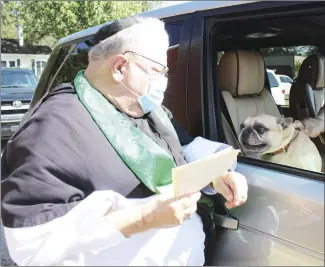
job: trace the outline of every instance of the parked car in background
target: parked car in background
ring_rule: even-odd
[[[276,104],[281,106],[286,105],[285,96],[285,89],[282,85],[281,81],[278,75],[276,75],[274,71],[269,69],[267,69],[268,80],[269,80],[270,85],[271,93],[276,103]]]
[[[13,68],[2,68],[1,71],[1,139],[9,139],[13,133],[17,130],[21,120],[26,112],[28,111],[35,89],[37,85],[38,81],[33,71],[29,69]]]
[[[285,75],[278,75],[280,79],[281,82],[283,83],[287,83],[292,84],[293,82],[293,81],[289,76]]]
[[[281,84],[280,82],[280,87],[282,87],[285,91],[285,105],[288,106],[289,104],[289,96],[291,87],[293,83],[293,81],[289,76],[285,75],[284,75],[278,74],[280,75],[276,75],[279,77]]]

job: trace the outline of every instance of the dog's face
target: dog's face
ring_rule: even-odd
[[[252,117],[248,117],[241,125],[241,130],[239,136],[239,141],[245,151],[256,154],[260,154],[260,155],[276,151],[278,149],[282,148],[285,140],[291,135],[295,128],[293,122],[293,118],[279,118],[269,115],[263,114]]]

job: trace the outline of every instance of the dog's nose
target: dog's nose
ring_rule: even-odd
[[[242,139],[245,140],[248,138],[251,132],[251,129],[249,128],[244,128],[241,133]]]

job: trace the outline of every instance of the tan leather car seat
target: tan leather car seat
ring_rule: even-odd
[[[220,60],[218,71],[218,87],[221,91],[233,125],[237,136],[240,131],[240,125],[247,117],[260,114],[267,114],[279,117],[281,116],[276,104],[270,92],[264,87],[265,83],[265,66],[263,57],[259,52],[251,51],[244,51],[241,50],[237,51],[226,52]]]

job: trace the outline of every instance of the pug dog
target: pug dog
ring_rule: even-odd
[[[240,126],[241,130],[239,136],[239,141],[246,155],[250,154],[257,158],[280,164],[317,172],[320,172],[322,168],[322,164],[321,157],[315,145],[306,134],[304,131],[297,130],[304,127],[303,126],[300,121],[295,121],[291,118],[279,118],[265,114],[249,117]]]

